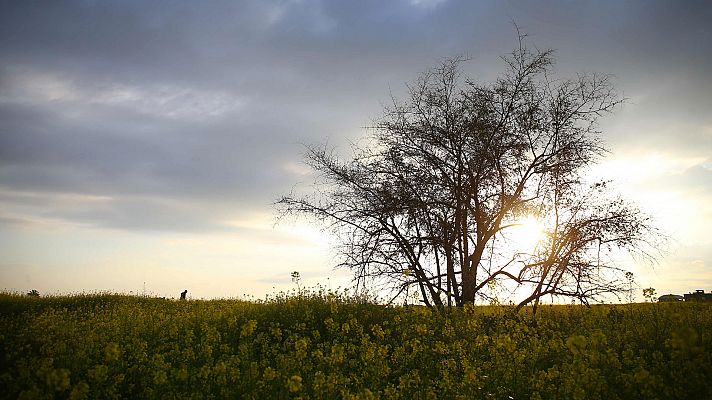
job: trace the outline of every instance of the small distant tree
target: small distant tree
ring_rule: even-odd
[[[503,59],[507,70],[490,85],[463,79],[461,68],[466,59],[448,59],[409,86],[409,96],[403,101],[395,99],[371,130],[365,146],[353,145],[353,158],[343,161],[325,146],[308,147],[305,161],[317,175],[313,193],[285,196],[276,203],[283,214],[307,215],[324,224],[342,239],[341,265],[354,271],[357,286],[380,284],[392,290],[394,300],[414,284],[426,306],[458,306],[494,298],[493,287],[525,293],[516,308],[531,304],[536,308],[542,296],[567,296],[583,303],[604,294],[625,292],[623,270],[609,257],[620,249],[650,257],[647,246],[656,235],[646,216],[630,203],[614,194],[608,182],[587,183],[583,175],[606,151],[597,127],[598,118],[612,112],[623,100],[615,91],[608,75],[580,74],[571,79],[555,79],[553,51],[528,48],[520,35],[519,47]],[[523,220],[533,218],[543,225],[540,240],[525,249],[512,243]]]
[[[628,303],[632,303],[634,299],[633,282],[634,284],[634,274],[629,271],[625,273],[625,277],[628,282]]]
[[[655,289],[651,287],[649,288],[643,289],[643,295],[646,300],[646,301],[651,302],[651,303],[656,301],[657,300],[656,296],[657,294]]]
[[[40,295],[39,291],[35,290],[37,289],[33,289],[27,293],[27,296],[34,297],[39,297]]]
[[[301,293],[300,283],[301,279],[300,274],[298,271],[293,271],[291,274],[291,276],[292,282],[296,284],[297,285],[298,293]]]

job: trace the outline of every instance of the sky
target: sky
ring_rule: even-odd
[[[407,84],[446,57],[469,56],[464,72],[473,80],[490,83],[505,68],[500,58],[518,45],[513,20],[536,47],[556,49],[556,71],[562,78],[580,72],[610,73],[628,102],[600,124],[610,154],[591,170],[593,176],[613,179],[618,189],[652,217],[670,238],[656,264],[633,260],[623,266],[634,272],[639,288],[654,287],[660,294],[712,289],[712,26],[712,4],[707,1],[480,1],[430,0],[357,1],[261,0],[231,1],[0,1],[0,290],[24,292],[35,289],[44,294],[106,291],[175,297],[186,288],[191,298],[256,297],[294,288],[289,273],[299,270],[303,285],[336,289],[348,285],[350,272],[334,269],[333,240],[307,221],[277,222],[274,201],[311,180],[301,160],[305,144],[328,143],[341,150],[367,133],[364,127],[381,114],[391,95],[403,96]]]

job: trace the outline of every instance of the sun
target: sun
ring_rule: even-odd
[[[508,235],[513,247],[518,251],[523,252],[530,252],[534,250],[544,237],[545,229],[543,222],[530,214],[521,218],[514,223]]]

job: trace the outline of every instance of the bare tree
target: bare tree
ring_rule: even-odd
[[[520,36],[519,47],[504,58],[507,69],[493,84],[480,84],[461,77],[462,58],[449,59],[422,75],[409,89],[409,96],[403,101],[395,100],[375,123],[364,146],[353,145],[353,158],[345,162],[325,147],[309,147],[305,162],[317,173],[313,192],[282,197],[277,204],[283,214],[309,215],[341,237],[342,265],[353,270],[358,285],[378,283],[393,290],[394,299],[411,286],[416,286],[425,305],[444,306],[463,305],[488,296],[488,291],[498,283],[517,289],[518,309],[528,304],[536,305],[543,296],[570,296],[585,302],[605,293],[619,293],[624,287],[620,269],[607,257],[621,249],[648,255],[647,246],[656,235],[648,220],[636,207],[612,195],[608,182],[585,184],[584,174],[605,152],[596,122],[622,102],[607,75],[583,74],[563,81],[552,77],[553,51],[530,50]],[[543,226],[540,240],[523,249],[512,241],[525,218],[536,219]]]

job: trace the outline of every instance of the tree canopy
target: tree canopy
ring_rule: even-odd
[[[341,265],[353,270],[358,286],[379,284],[392,290],[394,298],[415,287],[426,306],[461,306],[479,299],[490,299],[498,285],[515,290],[518,309],[528,304],[536,305],[543,296],[569,296],[585,302],[607,293],[623,291],[622,268],[612,260],[619,250],[649,255],[651,241],[656,234],[646,214],[614,193],[609,182],[587,182],[585,174],[606,152],[598,126],[599,118],[612,112],[624,100],[616,93],[609,75],[582,74],[566,79],[555,78],[553,51],[528,48],[521,37],[519,47],[503,58],[506,69],[494,82],[486,84],[469,80],[462,74],[463,58],[447,59],[408,86],[408,97],[394,100],[375,122],[364,145],[353,145],[353,157],[344,161],[325,145],[308,147],[305,161],[316,174],[312,193],[285,196],[276,203],[283,214],[308,215],[340,237]],[[516,241],[526,224],[535,224],[534,239],[523,245]]]

